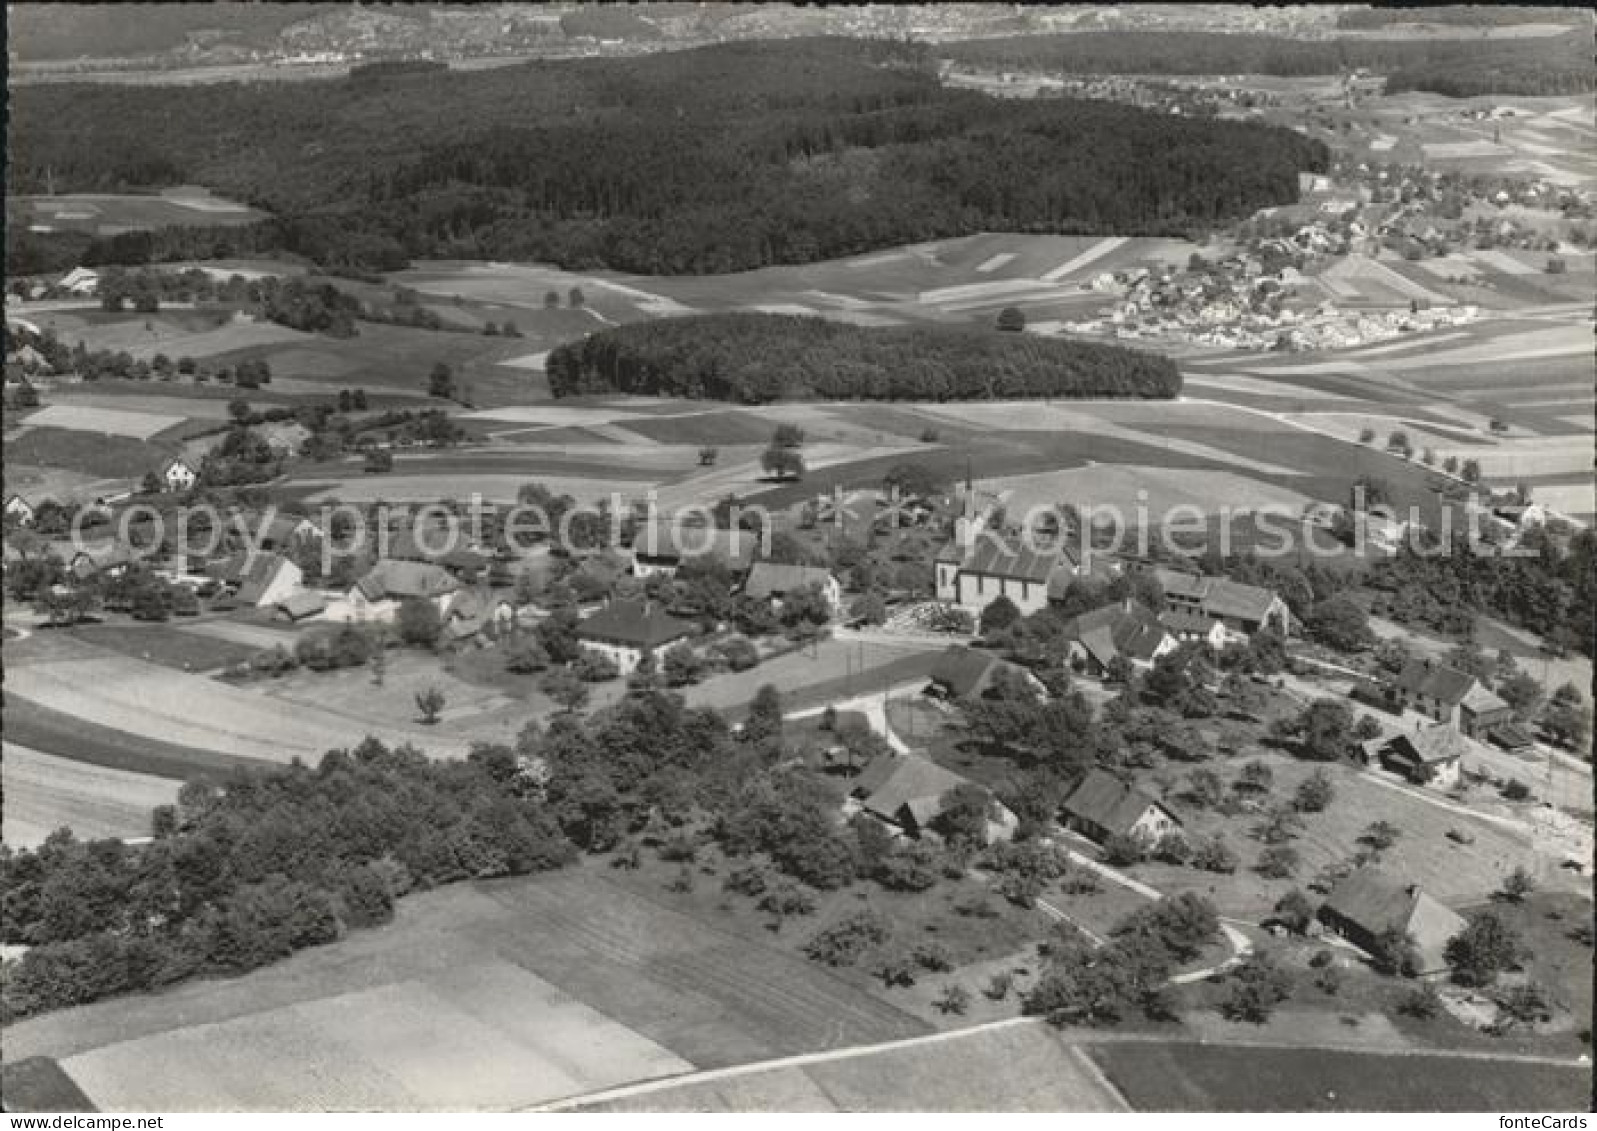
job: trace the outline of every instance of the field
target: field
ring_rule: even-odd
[[[0,839],[13,848],[36,846],[59,827],[70,827],[79,839],[149,836],[153,808],[174,802],[180,785],[176,781],[102,767],[41,753],[7,741],[0,764],[0,778],[4,794],[3,823]]]
[[[292,713],[262,694],[77,642],[58,646],[50,655],[37,655],[31,639],[7,648],[7,686],[8,714],[20,701],[79,718],[84,722],[166,744],[279,763],[298,757],[313,763],[329,748],[355,743],[370,734],[390,742],[411,741],[424,750],[447,756],[463,752],[449,739],[435,739],[418,727],[368,724],[339,712],[335,705],[299,706]],[[93,697],[83,694],[90,687],[98,689]]]
[[[196,777],[217,778],[238,767],[271,765],[264,759],[231,756],[196,747],[183,747],[157,736],[140,735],[82,719],[74,713],[46,708],[15,695],[8,697],[5,709],[6,740],[78,763],[182,782]]]
[[[684,690],[689,704],[735,711],[746,705],[760,686],[773,683],[782,693],[784,709],[792,711],[883,690],[899,684],[925,678],[935,664],[944,645],[890,645],[833,639],[769,660],[747,671],[717,675]]]
[[[808,963],[741,940],[617,890],[600,874],[589,872],[444,888],[403,900],[395,924],[310,951],[237,980],[186,984],[164,993],[105,1002],[16,1024],[6,1031],[7,1060],[52,1056],[100,1107],[113,1110],[411,1110],[519,1108],[637,1080],[767,1057],[909,1037],[925,1030],[919,1022],[862,994]]]
[[[139,411],[93,407],[80,404],[68,405],[50,404],[27,417],[27,426],[91,432],[146,441],[184,421],[184,415],[161,415],[150,409]]]
[[[4,455],[6,467],[19,466],[68,471],[95,480],[137,480],[150,471],[158,471],[165,459],[176,451],[175,437],[155,440],[140,440],[125,436],[31,425],[6,435]]]
[[[125,231],[173,226],[224,226],[250,224],[265,218],[266,214],[238,203],[214,196],[207,189],[188,186],[166,190],[158,195],[102,195],[86,194],[16,197],[11,202],[21,208],[35,230],[80,231],[101,235],[111,235]]]
[[[174,624],[107,624],[78,626],[65,631],[72,637],[122,654],[186,672],[212,672],[249,659],[258,652],[257,648],[191,631],[180,621]]]
[[[1190,1043],[1114,1042],[1093,1046],[1090,1055],[1137,1110],[1169,1112],[1364,1111],[1447,1111],[1586,1110],[1592,1083],[1590,1067],[1418,1053],[1404,1054],[1284,1048],[1257,1045],[1225,1047]]]
[[[581,1105],[579,1110],[602,1112],[920,1112],[987,1111],[1098,1112],[1127,1110],[1112,1089],[1107,1087],[1081,1051],[1044,1023],[1021,1021],[891,1048],[865,1051],[703,1081],[654,1087],[608,1101]]]

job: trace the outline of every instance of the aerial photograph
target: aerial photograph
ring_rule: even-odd
[[[7,4],[2,690],[0,697],[0,1107],[7,1119],[118,1112],[126,1129],[210,1113],[527,1113],[1055,1112],[1160,1122],[1200,1113],[1496,1113],[1483,1126],[1582,1127],[1593,1104],[1593,655],[1597,642],[1597,15],[1587,6],[1299,4],[269,3]]]

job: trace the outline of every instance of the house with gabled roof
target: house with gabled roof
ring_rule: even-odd
[[[1025,616],[1047,607],[1051,581],[1059,575],[1075,573],[1076,562],[1064,545],[1045,549],[1009,545],[996,533],[984,531],[974,536],[969,545],[962,545],[957,538],[943,547],[934,560],[934,577],[937,600],[959,605],[977,617],[999,597],[1008,597]]]
[[[1148,671],[1159,657],[1175,650],[1180,643],[1152,611],[1130,598],[1122,602],[1107,605],[1067,621],[1061,634],[1066,646],[1066,658],[1073,670],[1099,678],[1105,677],[1117,658],[1124,658],[1136,669]]]
[[[951,645],[943,652],[929,675],[927,694],[953,700],[970,700],[992,696],[1005,679],[1027,690],[1035,699],[1046,697],[1046,688],[1029,670],[989,652],[962,645]]]
[[[1403,881],[1374,866],[1366,866],[1349,874],[1332,888],[1316,914],[1325,927],[1370,954],[1380,948],[1382,935],[1401,931],[1413,940],[1417,964],[1416,975],[1424,977],[1446,971],[1446,943],[1468,926],[1464,918],[1423,891],[1418,885]]]
[[[195,486],[199,478],[199,472],[183,457],[173,457],[163,464],[159,472],[159,477],[167,490],[174,492],[188,491]]]
[[[404,600],[419,599],[433,603],[443,618],[448,612],[450,604],[461,588],[460,582],[439,566],[422,562],[404,562],[385,559],[378,561],[338,600],[329,604],[326,615],[329,620],[352,621],[392,621]]]
[[[1512,721],[1512,708],[1473,675],[1426,658],[1411,659],[1385,687],[1386,704],[1395,711],[1412,710],[1453,727],[1468,737],[1485,739],[1491,731]]]
[[[1102,769],[1091,770],[1064,803],[1063,814],[1065,826],[1101,844],[1112,836],[1129,836],[1151,845],[1167,834],[1179,830],[1183,825],[1178,816],[1158,800]]]
[[[1190,573],[1156,567],[1153,572],[1165,593],[1166,611],[1186,611],[1220,623],[1229,639],[1246,640],[1266,626],[1286,635],[1291,629],[1291,614],[1285,602],[1272,590],[1233,581],[1228,578]]]
[[[1229,637],[1224,625],[1210,616],[1184,608],[1167,609],[1158,616],[1159,621],[1179,642],[1196,641],[1215,651],[1222,649],[1228,641]]]
[[[671,577],[689,558],[712,557],[720,561],[737,577],[749,573],[760,539],[755,532],[742,529],[723,529],[705,525],[693,525],[680,518],[657,517],[653,522],[643,524],[636,532],[632,543],[633,571],[636,576],[645,577],[661,574]]]
[[[852,792],[859,797],[862,811],[914,837],[932,834],[932,827],[943,811],[946,796],[957,787],[970,784],[969,780],[919,755],[881,755],[855,780]],[[994,798],[988,822],[987,837],[989,841],[1011,839],[1018,822],[1014,814]]]
[[[828,568],[763,561],[753,564],[744,585],[744,594],[750,597],[780,602],[785,595],[811,586],[817,586],[835,615],[842,609],[842,586]]]
[[[1474,743],[1453,727],[1444,723],[1436,723],[1388,738],[1375,739],[1365,744],[1366,762],[1372,761],[1416,784],[1428,784],[1445,790],[1456,784],[1461,777],[1463,756],[1475,750]]]
[[[3,512],[6,519],[20,526],[33,526],[36,514],[36,506],[21,494],[11,494],[6,499]]]
[[[279,619],[297,623],[319,615],[326,610],[328,603],[324,595],[316,591],[301,589],[289,595],[276,603],[275,612]]]
[[[672,616],[657,602],[645,599],[613,601],[577,624],[576,634],[582,646],[612,660],[624,675],[633,672],[646,653],[667,647],[688,637],[694,630],[693,622]]]
[[[214,563],[207,570],[208,574],[233,589],[235,599],[239,604],[252,607],[272,607],[287,599],[302,587],[303,571],[293,562],[276,553],[268,552],[253,552],[245,550]]]

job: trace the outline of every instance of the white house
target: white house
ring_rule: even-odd
[[[167,489],[174,492],[191,490],[199,479],[197,470],[186,460],[181,457],[177,457],[168,461],[161,470],[160,477]]]
[[[614,601],[579,623],[576,634],[583,647],[612,660],[624,676],[635,670],[645,653],[666,647],[687,637],[693,630],[692,622],[672,616],[655,602],[644,600]]]
[[[1181,828],[1180,819],[1158,800],[1121,781],[1102,769],[1093,769],[1064,803],[1063,809],[1066,826],[1100,843],[1112,836],[1129,836],[1151,845],[1165,835]]]
[[[83,295],[91,295],[97,293],[101,278],[97,271],[83,267],[76,267],[56,283],[56,288],[72,294]]]
[[[330,604],[325,615],[327,619],[346,621],[390,621],[396,616],[400,604],[409,598],[432,601],[442,618],[447,615],[454,596],[461,588],[460,582],[439,566],[429,563],[385,559],[376,563],[371,570],[351,587],[341,599]]]
[[[6,500],[4,507],[4,517],[18,525],[25,526],[31,526],[35,519],[35,506],[19,494],[12,494]]]

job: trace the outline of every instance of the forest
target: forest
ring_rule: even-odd
[[[749,313],[731,313],[658,320],[606,330],[556,348],[545,363],[554,397],[616,392],[762,403],[780,399],[871,400],[961,400],[1066,397],[1172,398],[1180,392],[1181,374],[1169,357],[1115,346],[1051,339],[971,327],[861,327],[811,317]]]
[[[1361,68],[1389,75],[1388,91],[1423,90],[1444,94],[1491,93],[1542,95],[1591,91],[1597,84],[1597,70],[1592,67],[1589,32],[1517,39],[1349,39],[1303,40],[1283,37],[1149,31],[1014,37],[958,42],[938,46],[939,55],[964,65],[1085,74],[1225,75],[1258,74],[1287,77],[1342,74]]]
[[[307,83],[170,87],[27,86],[13,92],[9,193],[135,191],[181,182],[198,183],[272,213],[274,221],[212,237],[236,254],[272,250],[301,254],[330,270],[391,271],[411,257],[532,258],[583,271],[603,267],[649,274],[714,273],[839,257],[890,245],[988,231],[1186,235],[1296,198],[1298,172],[1327,168],[1327,148],[1290,130],[1247,123],[1185,120],[1109,103],[1054,100],[1020,103],[943,87],[916,45],[822,39],[740,43],[626,59],[571,60],[472,72],[422,72]],[[109,241],[21,232],[8,225],[8,264],[14,272],[51,257],[53,245],[160,260],[195,254],[200,232]]]

